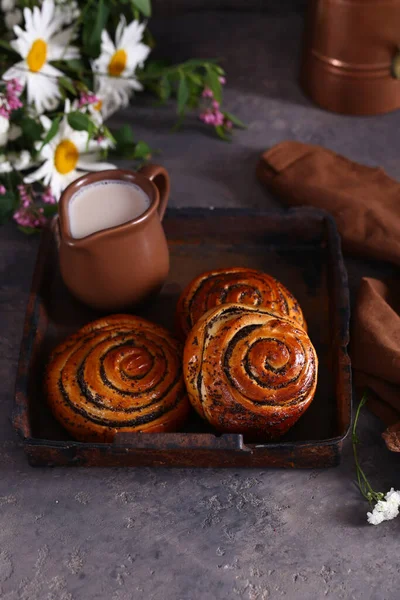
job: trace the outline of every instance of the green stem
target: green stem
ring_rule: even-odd
[[[124,79],[128,80],[135,79],[142,82],[157,80],[166,75],[170,75],[184,70],[190,65],[191,60],[168,67],[163,67],[163,69],[153,73],[148,73],[144,72],[138,73],[129,77],[119,77],[119,79]],[[106,72],[98,72],[94,73],[91,69],[83,69],[79,73],[90,76],[95,75],[112,79],[114,78]],[[42,72],[38,72],[38,75],[47,77],[54,80],[57,80],[62,77],[65,77],[65,74],[58,76],[48,74]],[[205,68],[215,63],[211,59],[197,66]],[[14,65],[17,70],[28,72],[32,74],[30,70],[23,67],[18,67]],[[69,67],[67,63],[65,67]],[[8,64],[6,61],[6,67]],[[11,66],[10,62],[8,66]]]
[[[367,396],[365,392],[358,406],[354,420],[352,431],[352,439],[353,451],[356,468],[358,486],[362,495],[371,503],[372,499],[376,502],[382,499],[385,496],[380,492],[376,492],[371,486],[364,472],[359,463],[357,451],[358,438],[357,435],[357,427],[361,409],[365,404],[367,400]]]

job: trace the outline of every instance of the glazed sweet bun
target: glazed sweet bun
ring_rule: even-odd
[[[306,332],[286,318],[277,317],[264,309],[250,307],[238,304],[225,304],[210,310],[194,325],[188,336],[184,350],[183,371],[190,401],[198,414],[220,432],[243,433],[251,439],[262,440],[274,440],[286,433],[306,410],[312,401],[316,390],[318,365],[316,352]]]
[[[180,338],[185,339],[192,327],[207,311],[216,306],[228,303],[238,303],[266,309],[273,313],[290,319],[303,328],[308,329],[299,303],[283,284],[271,276],[260,271],[248,268],[234,267],[205,272],[194,279],[183,291],[178,301],[176,313],[176,328]]]
[[[89,323],[56,348],[47,367],[45,383],[48,402],[55,417],[76,440],[87,441],[112,442],[116,432],[166,432],[178,430],[186,419],[190,408],[182,375],[182,355],[180,345],[164,328],[139,317],[127,315],[114,315]]]

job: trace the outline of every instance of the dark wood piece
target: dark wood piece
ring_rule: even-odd
[[[54,226],[43,233],[26,316],[17,377],[13,424],[21,437],[30,464],[41,466],[72,465],[97,466],[131,466],[136,465],[194,467],[327,467],[339,464],[343,441],[351,424],[351,371],[347,348],[349,337],[349,299],[346,273],[340,247],[340,240],[333,220],[323,212],[310,209],[294,209],[283,215],[240,210],[177,209],[169,211],[164,222],[171,254],[171,272],[162,292],[145,306],[137,308],[134,312],[172,328],[175,305],[182,287],[198,273],[215,268],[241,265],[261,269],[279,278],[298,298],[309,326],[309,333],[319,355],[320,371],[316,396],[308,411],[279,443],[247,444],[242,435],[233,434],[218,436],[193,414],[184,433],[154,434],[119,434],[113,444],[80,443],[72,440],[51,415],[42,392],[43,371],[51,349],[69,334],[100,315],[77,302],[66,289],[60,277],[54,231]]]

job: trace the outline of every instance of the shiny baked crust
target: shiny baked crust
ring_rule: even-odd
[[[276,314],[290,319],[307,330],[307,326],[301,309],[297,301],[284,285],[271,276],[255,269],[235,267],[206,272],[195,278],[183,291],[178,301],[176,313],[176,328],[179,335],[185,339],[190,330],[203,314],[215,306],[227,303],[239,303],[266,309]]]
[[[247,434],[251,438],[262,440],[276,439],[288,431],[309,406],[314,396],[317,382],[318,359],[314,348],[306,332],[288,319],[280,318],[265,310],[237,304],[227,304],[215,308],[206,313],[194,326],[188,336],[184,350],[183,370],[190,401],[198,413],[219,431]]]
[[[56,348],[47,367],[45,383],[48,401],[53,414],[77,440],[111,442],[117,432],[153,432],[176,431],[186,419],[190,406],[188,401],[182,374],[181,351],[180,345],[167,330],[144,319],[128,315],[113,315],[90,323],[71,336]]]

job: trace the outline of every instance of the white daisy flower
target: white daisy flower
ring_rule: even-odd
[[[116,94],[112,87],[109,85],[95,81],[97,91],[95,96],[99,99],[98,103],[91,106],[90,111],[95,121],[100,118],[104,122],[113,114],[123,107],[124,105],[119,94]]]
[[[13,169],[12,165],[11,164],[4,155],[0,155],[0,173],[7,173],[12,171]]]
[[[104,118],[119,108],[127,105],[133,90],[143,90],[142,86],[134,76],[137,68],[142,66],[150,52],[150,48],[141,42],[146,25],[136,20],[127,25],[125,17],[122,15],[116,31],[115,45],[112,41],[107,31],[103,29],[101,40],[101,54],[92,64],[92,68],[95,74],[95,81],[96,85],[95,92],[102,100],[102,111]]]
[[[56,8],[65,25],[70,25],[74,21],[80,16],[80,11],[77,0],[57,0],[56,4]]]
[[[103,117],[102,110],[103,102],[96,94],[97,101],[82,105],[80,103],[77,99],[72,102],[71,109],[73,111],[80,111],[84,113],[87,113],[89,117],[99,130],[103,124]],[[103,136],[102,138],[98,137],[96,141],[97,141],[98,149],[102,149],[107,150],[114,147],[113,141],[107,137]]]
[[[47,110],[53,110],[58,103],[61,96],[58,85],[57,78],[63,75],[61,71],[51,65],[50,61],[63,59],[67,60],[80,57],[78,49],[69,45],[73,32],[73,27],[61,31],[64,23],[57,11],[53,0],[44,0],[41,8],[36,6],[31,10],[24,7],[25,30],[18,26],[13,27],[17,39],[10,42],[14,50],[24,59],[12,66],[2,77],[6,80],[17,78],[27,89],[28,104],[33,103],[39,115]]]
[[[0,115],[0,146],[4,146],[7,144],[8,140],[8,134],[10,126],[10,124],[8,118],[4,117],[5,116]]]
[[[11,124],[10,127],[8,134],[8,140],[10,141],[14,141],[19,138],[22,134],[22,128],[15,124]]]
[[[376,504],[372,512],[367,512],[367,517],[368,523],[375,525],[379,524],[384,521],[393,519],[398,516],[399,512],[400,502],[400,492],[395,490],[392,488],[385,496],[385,500],[379,500]]]
[[[95,141],[89,141],[87,132],[74,130],[69,125],[65,116],[60,124],[58,132],[52,140],[43,147],[38,158],[44,163],[36,171],[25,177],[25,183],[32,183],[36,181],[42,181],[44,185],[50,187],[53,195],[58,200],[63,190],[73,181],[87,171],[98,171],[115,168],[113,164],[97,162],[99,154],[99,144]],[[41,116],[41,122],[46,132],[51,127],[51,121],[45,116]],[[65,113],[70,112],[70,105],[66,101]]]
[[[15,0],[1,0],[1,10],[4,12],[8,12],[13,10],[15,6]]]
[[[17,171],[19,171],[27,169],[33,166],[32,158],[30,152],[26,150],[24,150],[19,153],[9,153],[8,157],[13,167]]]
[[[6,13],[4,17],[4,21],[7,29],[12,30],[15,25],[19,25],[22,21],[22,14],[21,10],[17,8],[13,11],[6,12]]]

